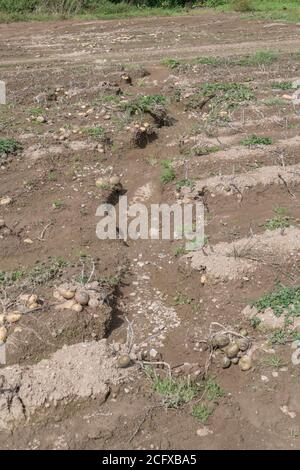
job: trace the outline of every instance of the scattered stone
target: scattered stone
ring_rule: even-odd
[[[209,434],[213,434],[213,431],[208,428],[209,427],[204,426],[203,428],[199,428],[196,432],[197,436],[201,437],[205,437],[209,435]]]
[[[233,358],[232,358],[231,362],[236,365],[237,364],[239,363],[239,357],[235,357]]]
[[[149,352],[150,358],[155,359],[158,355],[158,351],[152,348]]]
[[[261,379],[262,381],[266,383],[270,382],[269,381],[269,378],[267,376],[263,375],[262,374]]]
[[[6,226],[4,219],[0,219],[0,229]]]
[[[296,413],[292,411],[289,411],[288,407],[285,405],[284,405],[280,407],[280,410],[286,415],[293,419],[296,417]]]
[[[27,238],[22,241],[26,244],[33,244],[33,240],[29,238]]]

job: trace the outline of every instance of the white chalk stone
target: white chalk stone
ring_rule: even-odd
[[[6,86],[4,81],[0,81],[0,104],[6,104]]]

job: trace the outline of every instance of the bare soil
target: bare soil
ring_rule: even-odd
[[[8,366],[0,366],[1,419],[10,424],[0,431],[0,447],[18,449],[285,449],[300,448],[299,367],[291,362],[291,344],[269,346],[267,332],[252,328],[242,312],[246,305],[279,284],[299,285],[299,223],[300,107],[282,96],[294,92],[275,88],[274,82],[289,82],[300,78],[300,25],[244,20],[233,14],[205,14],[191,17],[133,19],[112,21],[0,24],[0,79],[6,81],[8,105],[0,107],[0,138],[14,137],[24,148],[0,163],[0,218],[5,222],[0,228],[0,271],[20,274],[0,289],[3,310],[21,294],[37,294],[41,307],[8,326],[7,352]],[[82,394],[71,380],[85,381],[77,362],[71,374],[72,361],[64,360],[64,348],[96,348],[104,337],[109,345],[124,345],[128,336],[128,321],[132,326],[135,346],[149,361],[166,361],[173,370],[188,375],[195,368],[203,372],[208,352],[201,342],[208,334],[212,321],[230,328],[246,327],[255,347],[252,369],[244,373],[235,365],[223,370],[218,355],[213,356],[209,372],[226,393],[214,405],[214,411],[205,424],[209,431],[192,415],[192,402],[178,409],[167,409],[135,357],[124,375],[116,367],[117,351],[107,358],[114,372],[101,388],[97,388]],[[206,270],[204,253],[197,253],[202,269],[181,253],[182,243],[177,241],[118,240],[102,241],[96,237],[96,209],[104,200],[116,204],[121,190],[99,189],[95,184],[97,178],[119,175],[129,202],[175,203],[179,196],[176,184],[188,176],[195,181],[205,204],[208,266]],[[11,413],[4,404],[13,397],[5,389],[3,379],[17,369],[23,371],[25,384],[38,382],[40,369],[51,394],[53,355],[57,354],[70,377],[70,396],[66,401],[65,388],[55,403],[45,400],[26,415],[26,399]],[[53,292],[59,284],[92,274],[106,289],[104,304],[96,311],[87,307],[81,312],[55,310]],[[188,101],[204,83],[235,82],[249,87],[254,97],[210,119],[210,102],[188,109]],[[136,96],[160,94],[166,98],[166,115],[139,114],[128,116],[118,101],[132,101]],[[255,265],[255,269],[236,270],[231,278],[222,264],[224,247],[243,246],[248,238],[255,246],[255,260],[239,259],[240,264]],[[264,224],[274,216],[275,207],[284,207],[293,228],[272,233],[269,244]],[[261,50],[278,52],[278,57],[270,63],[239,65],[233,61]],[[161,160],[173,160],[176,179],[163,186],[160,180]],[[245,147],[240,142],[251,134],[272,138],[272,145]],[[38,266],[42,274],[48,273],[49,265],[59,257],[65,261],[61,267],[42,279],[29,274]],[[219,57],[229,60],[210,64],[195,63],[193,59],[208,56]],[[134,129],[136,122],[143,127],[146,121],[154,132],[141,137]],[[169,57],[191,61],[171,69],[163,61]],[[218,146],[213,153],[199,155],[192,149]],[[277,355],[283,364],[277,369],[267,359]],[[89,130],[96,125],[105,128],[105,137]],[[92,356],[87,353],[81,367],[85,367]],[[282,240],[285,235],[291,242],[287,249]],[[274,98],[282,100],[269,104],[265,101]],[[45,380],[45,361],[50,371]],[[22,376],[17,385],[19,391],[22,387]],[[119,382],[113,374],[122,375]]]

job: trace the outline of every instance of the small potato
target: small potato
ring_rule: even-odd
[[[7,337],[7,329],[3,326],[1,326],[0,329],[0,342],[4,342],[3,343],[6,341]]]
[[[252,362],[251,357],[250,357],[246,355],[242,357],[241,357],[239,361],[239,366],[242,371],[246,371],[250,369],[252,366]]]
[[[83,306],[77,303],[72,306],[72,310],[79,313],[83,310]]]

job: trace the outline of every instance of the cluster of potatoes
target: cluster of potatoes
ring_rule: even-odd
[[[241,330],[239,337],[235,341],[231,341],[229,335],[225,333],[218,333],[213,337],[212,342],[212,347],[215,349],[220,349],[224,354],[222,361],[222,368],[229,368],[232,364],[238,364],[242,371],[246,371],[250,369],[252,365],[251,357],[245,353],[247,352],[251,345],[251,342],[249,338],[247,338],[247,330]]]
[[[101,290],[97,281],[91,283],[84,286],[80,285],[65,283],[60,286],[55,290],[53,295],[55,299],[61,302],[55,306],[56,310],[63,310],[67,309],[72,310],[79,313],[86,307],[95,308],[102,304]]]
[[[98,178],[95,183],[97,188],[102,189],[107,189],[116,191],[122,189],[121,179],[120,177],[115,175],[116,176]]]
[[[141,124],[139,123],[134,123],[133,127],[126,128],[132,133],[133,142],[137,143],[141,143],[146,140],[151,136],[155,135],[155,131],[151,125],[147,122],[145,122]]]
[[[7,327],[10,325],[19,321],[24,313],[31,311],[33,311],[41,306],[40,302],[37,295],[33,294],[23,294],[19,296],[17,305],[16,310],[9,312],[0,315],[0,344],[6,342],[8,335],[8,331]]]

